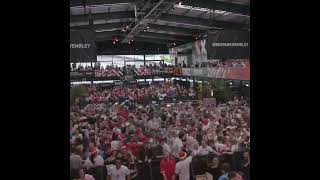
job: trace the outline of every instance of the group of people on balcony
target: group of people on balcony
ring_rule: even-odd
[[[184,60],[183,62],[178,64],[177,67],[184,68],[201,68],[206,67],[210,68],[219,67],[234,67],[243,68],[248,67],[249,61],[248,59],[230,59],[226,60],[210,60],[206,62],[196,62],[193,64],[187,65]]]
[[[139,88],[135,87],[124,87],[120,86],[109,89],[105,89],[102,91],[97,91],[94,87],[89,90],[88,94],[85,95],[78,99],[78,101],[81,101],[81,104],[96,103],[106,102],[110,101],[114,102],[128,100],[141,102],[147,100],[147,101],[154,100],[163,100],[167,98],[181,98],[188,99],[186,98],[192,99],[196,96],[196,92],[192,88],[188,88],[171,82],[165,82],[163,83],[156,83],[149,86]]]

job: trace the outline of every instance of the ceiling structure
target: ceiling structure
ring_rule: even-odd
[[[133,54],[154,53],[159,54],[168,52],[168,47],[182,44],[190,42],[202,37],[208,29],[235,29],[250,30],[250,0],[70,0],[70,28],[92,28],[96,33],[96,41],[98,54]]]

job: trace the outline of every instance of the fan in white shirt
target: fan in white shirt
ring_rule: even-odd
[[[190,180],[189,167],[192,160],[192,156],[188,156],[190,157],[186,158],[187,157],[187,153],[183,152],[181,152],[180,151],[179,156],[180,161],[176,164],[175,171],[175,175],[179,177],[179,180]]]
[[[127,166],[121,165],[121,160],[119,159],[116,160],[116,165],[110,167],[108,173],[108,180],[129,180],[130,178],[130,171]]]
[[[79,175],[80,173],[80,179],[78,180],[95,180],[95,179],[92,175],[88,174],[87,175],[83,169],[81,169]]]
[[[209,146],[207,144],[205,141],[202,141],[202,143],[198,150],[198,155],[203,156],[208,155],[210,153],[219,154]]]
[[[104,160],[100,154],[99,155],[99,150],[96,148],[92,148],[91,154],[93,158],[94,167],[95,166],[104,166]]]
[[[101,155],[99,155],[99,154],[95,156],[94,159],[94,165],[97,166],[104,166],[104,160]]]
[[[174,133],[174,137],[172,145],[170,149],[171,149],[172,154],[176,157],[178,157],[178,155],[183,146],[183,144],[179,137],[178,138],[176,133]]]
[[[228,147],[224,144],[222,143],[223,139],[222,137],[218,137],[217,140],[218,142],[215,143],[215,145],[217,152],[221,154],[222,152],[223,154],[223,152],[228,150]]]

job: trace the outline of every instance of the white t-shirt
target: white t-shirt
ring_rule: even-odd
[[[115,165],[113,166],[109,169],[108,174],[111,178],[111,180],[126,180],[126,176],[130,175],[130,170],[125,166],[121,165],[121,166],[118,170]]]
[[[102,155],[97,155],[94,159],[94,165],[97,166],[104,166],[104,159],[100,156]]]
[[[95,179],[92,175],[86,174],[85,175],[84,179],[87,180],[95,180]]]
[[[240,152],[241,150],[239,144],[240,143],[237,143],[231,146],[231,151],[234,152]]]
[[[176,174],[179,176],[179,180],[190,180],[189,169],[190,164],[192,160],[192,157],[191,156],[182,161],[180,161],[176,164],[175,173]]]
[[[112,141],[111,144],[111,149],[114,150],[119,150],[121,146],[121,142],[116,140],[114,141]]]
[[[211,152],[215,152],[214,151],[210,146],[208,146],[205,148],[204,149],[201,145],[198,150],[198,155],[203,156],[208,155],[210,151]]]
[[[170,153],[171,153],[171,151],[170,146],[166,143],[165,143],[161,146],[163,147],[163,151]]]

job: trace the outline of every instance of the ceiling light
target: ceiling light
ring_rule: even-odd
[[[244,85],[248,87],[250,85],[248,84]]]

